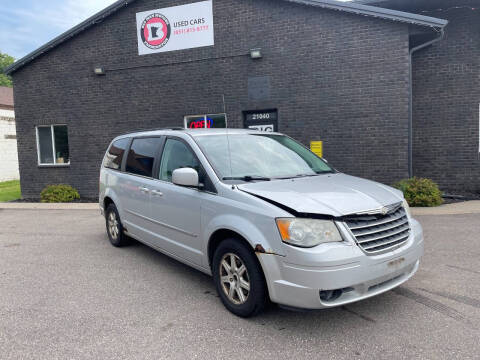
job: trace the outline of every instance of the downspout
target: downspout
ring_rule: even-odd
[[[408,169],[409,177],[412,178],[413,176],[413,65],[412,67],[413,59],[413,54],[418,51],[422,49],[432,45],[444,39],[445,35],[443,26],[440,30],[440,34],[434,39],[410,49],[409,54],[409,110],[408,133]]]

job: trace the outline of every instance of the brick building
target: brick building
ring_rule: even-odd
[[[13,89],[6,87],[0,87],[0,182],[11,180],[15,180],[19,178],[19,173],[16,137],[15,120],[13,93]]]
[[[480,0],[359,0],[360,3],[447,19],[449,23],[443,40],[413,54],[413,173],[418,176],[433,178],[445,188],[480,193],[480,138],[479,134],[480,116]]]
[[[328,0],[213,0],[213,23],[205,25],[188,12],[177,14],[169,7],[199,3],[189,0],[121,0],[19,61],[8,69],[14,80],[21,180],[23,197],[38,197],[42,188],[49,183],[68,183],[76,187],[85,198],[97,195],[99,166],[106,147],[114,136],[134,130],[174,126],[213,126],[275,128],[306,143],[316,140],[324,141],[324,156],[339,170],[391,184],[415,171],[423,174],[422,164],[416,160],[419,139],[412,124],[410,113],[410,48],[432,41],[445,30],[447,21],[434,17],[353,3],[345,3]],[[205,36],[182,47],[180,38],[189,32],[203,31],[201,25],[214,32],[211,39]],[[464,175],[459,181],[443,183],[464,189],[472,189],[473,178]],[[164,22],[165,33],[150,21]],[[173,14],[178,20],[168,20],[164,13]],[[419,51],[418,60],[428,65],[431,57],[421,60]],[[149,41],[161,33],[161,41]],[[434,156],[421,162],[436,162]]]

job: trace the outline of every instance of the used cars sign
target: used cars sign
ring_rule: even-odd
[[[214,46],[214,37],[213,14],[212,1],[204,1],[191,4],[160,9],[136,13],[139,56],[140,55],[179,50],[199,47]]]

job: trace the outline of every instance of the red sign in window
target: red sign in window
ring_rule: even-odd
[[[213,120],[209,118],[207,118],[205,127],[205,120],[190,121],[189,128],[195,129],[200,128],[212,128],[213,122]]]
[[[185,116],[185,124],[186,128],[195,129],[208,128],[206,129],[217,128],[226,128],[226,114],[207,114],[209,115]]]

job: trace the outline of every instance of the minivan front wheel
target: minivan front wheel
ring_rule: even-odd
[[[219,245],[214,254],[212,266],[212,270],[217,291],[223,303],[227,309],[236,315],[243,317],[250,317],[256,315],[262,311],[265,307],[267,294],[265,281],[258,261],[252,251],[239,240],[235,239],[227,239]]]
[[[222,289],[232,303],[239,305],[244,304],[248,299],[250,291],[250,280],[246,267],[241,258],[232,253],[227,253],[222,258],[219,271],[220,273],[220,280]]]
[[[114,204],[110,204],[107,209],[105,213],[106,221],[106,228],[109,239],[112,245],[116,247],[122,247],[127,245],[130,243],[130,239],[124,234],[123,228],[117,208]]]

